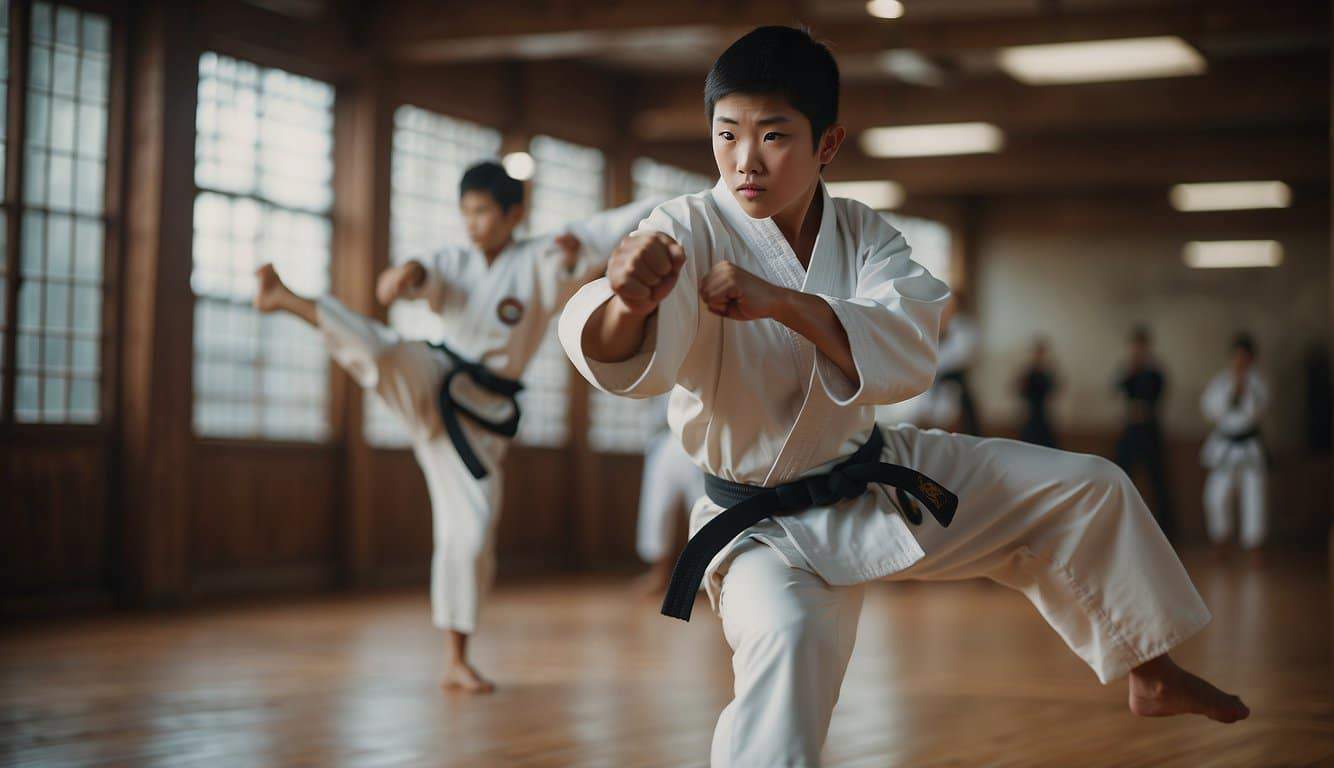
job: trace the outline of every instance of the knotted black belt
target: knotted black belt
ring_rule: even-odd
[[[951,524],[959,500],[955,494],[916,470],[879,460],[884,442],[877,426],[867,441],[850,457],[826,473],[803,478],[772,487],[763,487],[733,482],[706,473],[706,493],[713,502],[727,508],[711,520],[690,539],[675,566],[661,612],[665,615],[689,621],[697,591],[710,562],[736,536],[767,517],[798,512],[856,498],[866,492],[870,483],[894,486],[905,515],[916,525],[922,520],[909,495],[925,506],[943,528]]]
[[[453,367],[445,376],[439,390],[438,401],[441,418],[448,435],[464,464],[475,478],[482,479],[488,475],[488,471],[470,444],[459,420],[459,414],[467,417],[482,429],[507,438],[512,438],[517,432],[520,416],[520,409],[516,397],[523,387],[521,382],[500,376],[481,364],[465,359],[443,343],[431,343],[431,347],[441,351],[451,360]],[[509,400],[513,408],[512,416],[502,421],[489,420],[455,399],[451,391],[451,385],[454,378],[461,374],[466,375],[481,389]]]

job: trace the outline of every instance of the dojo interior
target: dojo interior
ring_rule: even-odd
[[[255,321],[253,269],[272,260],[297,291],[331,294],[415,337],[430,338],[437,321],[421,305],[377,306],[372,289],[380,271],[465,236],[456,208],[459,173],[487,157],[526,177],[531,235],[631,200],[699,191],[717,181],[702,104],[703,75],[728,43],[758,24],[803,24],[831,47],[842,68],[841,118],[850,135],[824,179],[893,217],[923,263],[955,287],[981,334],[970,376],[985,436],[1016,437],[1023,414],[1015,383],[1036,337],[1046,338],[1060,385],[1049,406],[1061,447],[1111,457],[1125,414],[1114,384],[1132,328],[1146,326],[1170,383],[1162,408],[1167,468],[1181,534],[1174,543],[1215,617],[1178,655],[1246,697],[1256,714],[1241,726],[1132,718],[1120,683],[1103,688],[1021,596],[987,583],[873,585],[824,755],[827,766],[1062,765],[1252,766],[1334,764],[1334,675],[1329,378],[1334,257],[1331,253],[1330,6],[1306,0],[782,0],[730,3],[605,0],[438,2],[8,0],[0,3],[3,193],[0,218],[0,764],[33,765],[705,766],[714,719],[731,694],[730,656],[716,617],[700,602],[689,625],[658,616],[657,601],[636,594],[635,528],[644,446],[654,427],[644,404],[595,392],[549,338],[525,375],[524,421],[506,459],[498,577],[472,651],[499,687],[488,697],[443,693],[436,685],[443,647],[427,610],[432,524],[425,483],[395,417],[329,360],[312,330]],[[1240,330],[1253,335],[1274,396],[1262,424],[1269,451],[1269,534],[1262,558],[1211,550],[1203,525],[1200,394]],[[1263,181],[1233,188],[1181,186]]]

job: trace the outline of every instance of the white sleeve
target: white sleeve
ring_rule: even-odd
[[[855,386],[827,356],[817,353],[817,374],[829,397],[839,405],[890,404],[904,401],[927,390],[935,377],[940,319],[950,292],[947,286],[910,258],[911,249],[902,235],[877,215],[878,224],[868,221],[869,237],[864,240],[874,248],[858,272],[856,291],[851,299],[821,295],[841,322],[848,338],[859,381]]]
[[[672,214],[660,206],[635,232],[662,232],[675,240],[685,249],[686,261],[672,290],[646,322],[644,341],[639,351],[627,360],[615,363],[600,362],[587,357],[582,347],[584,329],[595,311],[613,296],[607,277],[600,278],[582,287],[566,305],[559,322],[558,335],[564,349],[577,370],[594,386],[608,393],[636,398],[645,398],[667,393],[675,384],[678,372],[693,344],[699,320],[697,258],[707,253],[708,241],[705,233],[693,231],[688,225],[688,211],[674,204]]]

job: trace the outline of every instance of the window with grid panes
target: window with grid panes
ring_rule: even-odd
[[[467,235],[458,206],[458,186],[463,173],[475,163],[498,157],[502,137],[498,130],[405,105],[395,111],[391,165],[390,262],[397,265],[415,258],[428,263],[432,253],[443,245],[466,243]],[[364,394],[364,432],[368,443],[382,447],[403,447],[411,442],[402,424],[374,392]],[[444,336],[440,320],[423,301],[399,301],[389,309],[389,323],[406,338],[438,341]]]
[[[100,422],[103,345],[104,244],[107,221],[105,202],[110,63],[110,21],[107,16],[57,4],[36,2],[30,7],[27,81],[24,85],[23,189],[17,206],[6,199],[3,216],[20,215],[14,371],[14,419],[29,423],[88,424]],[[10,3],[0,3],[4,45],[0,53],[0,105],[7,104]],[[0,298],[0,325],[9,334],[7,309]],[[3,133],[4,115],[0,112],[0,158],[7,138]],[[7,289],[7,274],[0,274],[0,289]]]
[[[569,223],[590,216],[604,209],[604,158],[601,151],[546,136],[535,136],[528,148],[535,162],[528,216],[529,231],[538,234],[555,233]],[[519,396],[523,414],[517,439],[522,444],[555,447],[565,445],[568,437],[569,380],[571,367],[556,337],[556,322],[551,322],[545,338],[523,377],[525,389]]]
[[[200,436],[319,441],[328,436],[328,359],[318,332],[286,313],[258,314],[250,304],[256,285],[254,270],[272,262],[285,282],[300,295],[317,296],[328,292],[331,237],[333,118],[334,89],[327,83],[213,53],[200,57],[196,152],[192,288],[195,295],[194,352],[194,429]]]
[[[593,388],[590,394],[589,431],[590,447],[599,452],[641,453],[652,435],[660,429],[663,410],[653,399],[633,399],[614,396]],[[632,162],[632,177],[635,200],[667,199],[708,189],[714,183],[714,179],[642,157]]]

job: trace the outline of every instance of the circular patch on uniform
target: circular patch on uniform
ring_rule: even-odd
[[[501,322],[509,326],[516,325],[523,316],[524,306],[519,300],[511,297],[507,297],[499,302],[497,306],[497,315]]]

